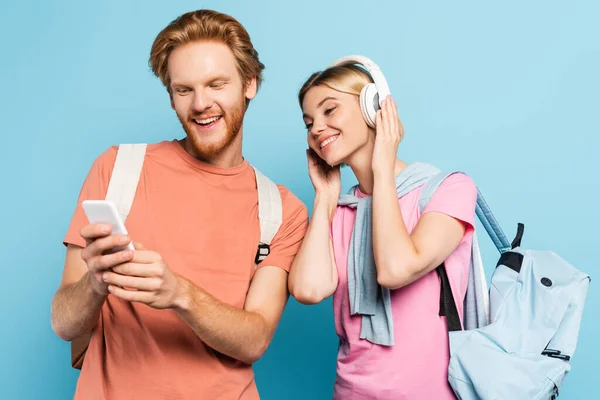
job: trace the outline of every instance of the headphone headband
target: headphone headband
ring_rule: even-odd
[[[359,64],[365,67],[373,79],[376,88],[378,93],[380,107],[385,98],[390,94],[390,90],[386,80],[379,66],[367,57],[359,55],[350,55],[340,58],[333,63],[328,67],[333,67],[342,65]]]

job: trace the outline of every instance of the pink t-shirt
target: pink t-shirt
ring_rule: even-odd
[[[390,347],[375,344],[360,338],[361,315],[350,316],[347,273],[349,247],[357,209],[339,205],[332,221],[331,232],[339,280],[333,300],[336,333],[341,340],[337,361],[337,377],[335,383],[334,399],[346,400],[455,399],[447,378],[449,355],[448,333],[445,318],[439,316],[440,286],[438,275],[433,271],[409,285],[391,292],[395,345]],[[464,174],[455,174],[446,179],[440,186],[423,212],[440,212],[466,222],[468,228],[459,246],[445,261],[448,276],[454,295],[460,299],[457,303],[459,313],[462,317],[463,300],[467,287],[477,190],[472,180]],[[418,200],[422,186],[398,199],[404,221],[409,232],[414,229],[420,216],[418,208]],[[357,190],[356,196],[366,197]]]

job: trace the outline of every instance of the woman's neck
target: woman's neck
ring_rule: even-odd
[[[374,143],[375,142],[369,141],[364,147],[360,149],[346,162],[352,170],[358,181],[360,191],[365,194],[372,196],[374,184],[374,176],[372,166]],[[408,165],[397,157],[396,157],[394,168],[394,177]]]

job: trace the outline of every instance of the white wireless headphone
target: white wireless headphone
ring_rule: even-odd
[[[366,122],[371,128],[375,128],[376,122],[376,113],[385,98],[391,93],[387,82],[379,66],[367,57],[359,55],[350,55],[339,59],[328,67],[355,64],[360,64],[367,70],[373,79],[374,83],[367,84],[362,88],[359,99],[362,115]]]

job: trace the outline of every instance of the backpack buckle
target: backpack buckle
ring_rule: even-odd
[[[565,361],[569,361],[571,356],[562,354],[561,351],[557,350],[549,349],[547,349],[542,352],[542,356],[543,355],[553,358],[561,359]]]
[[[257,264],[264,260],[270,253],[270,245],[264,243],[260,243],[258,246],[257,252],[255,258],[255,263]]]

